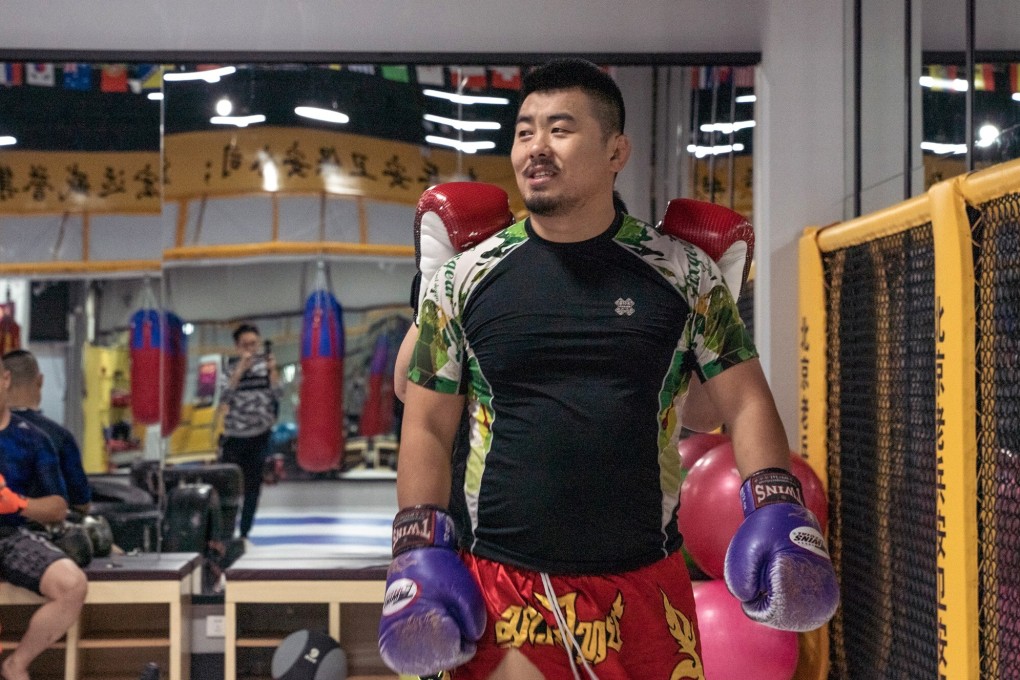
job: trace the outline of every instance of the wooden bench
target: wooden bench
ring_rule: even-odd
[[[334,639],[341,641],[342,608],[346,605],[368,604],[382,606],[388,558],[362,559],[347,558],[297,557],[281,559],[243,556],[226,571],[225,602],[225,680],[237,680],[237,651],[244,648],[268,650],[277,646],[295,624],[284,617],[282,613],[286,608],[303,605],[317,605],[321,612],[307,611],[302,627],[323,629]],[[257,628],[247,621],[251,616],[239,621],[238,606],[257,605],[276,609],[280,614],[277,619],[281,628]],[[397,678],[393,675],[369,675],[354,673],[349,680],[376,678]],[[352,667],[357,667],[357,654],[347,648],[348,660]],[[377,630],[378,612],[373,612],[372,630]],[[373,631],[372,640],[374,654],[375,636]]]
[[[137,554],[94,559],[85,569],[89,584],[84,608],[78,621],[68,631],[63,642],[55,646],[65,648],[63,677],[67,680],[111,678],[121,676],[137,678],[145,660],[157,660],[169,680],[188,680],[190,673],[190,614],[191,594],[200,591],[200,556],[196,553]],[[46,601],[40,595],[0,581],[0,607],[38,605]],[[3,643],[4,649],[13,649],[17,644],[18,633]],[[0,613],[6,631],[10,622]],[[118,669],[117,660],[125,666]]]

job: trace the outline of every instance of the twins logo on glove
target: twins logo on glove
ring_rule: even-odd
[[[456,552],[456,532],[452,517],[436,506],[420,505],[403,509],[396,515],[393,525],[393,560],[387,573],[387,584],[379,631],[379,649],[384,662],[397,673],[421,676],[436,674],[463,664],[474,655],[477,641],[485,630],[486,614],[480,589]]]
[[[799,480],[786,470],[771,468],[753,473],[742,485],[740,493],[745,519],[731,541],[725,557],[724,576],[729,591],[742,602],[743,610],[751,619],[777,629],[802,632],[816,629],[830,620],[838,607],[840,594],[838,581],[828,553],[825,540],[815,515],[803,505],[803,495]]]

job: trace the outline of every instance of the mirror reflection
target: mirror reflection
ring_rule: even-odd
[[[0,149],[0,274],[14,292],[15,320],[25,326],[71,317],[68,335],[29,343],[41,356],[52,408],[78,437],[94,490],[126,550],[197,551],[208,557],[207,587],[215,590],[218,573],[243,551],[270,557],[289,555],[295,547],[335,555],[387,555],[395,494],[392,481],[399,451],[400,403],[393,398],[394,351],[410,322],[410,287],[416,269],[412,228],[417,197],[432,183],[474,179],[506,188],[514,211],[522,211],[507,157],[522,66],[359,64],[122,65],[127,90],[109,65],[55,65],[51,87],[21,82],[0,88],[0,136],[16,141]],[[669,198],[687,194],[750,211],[754,108],[752,67],[695,68],[606,65],[625,90],[637,157],[619,183],[632,213],[653,223]],[[258,361],[275,364],[271,426],[264,448],[259,500],[246,541],[242,539],[246,478],[222,456],[229,418],[224,392],[243,352],[232,334],[245,324],[258,328]],[[305,345],[307,312],[329,314],[315,293],[336,303],[341,352],[324,357]],[[65,285],[71,292],[66,308],[46,312],[33,298]],[[325,383],[307,380],[314,361],[332,360]],[[32,107],[54,112],[32,130]],[[303,427],[302,402],[318,415]],[[302,432],[320,442],[303,449]]]

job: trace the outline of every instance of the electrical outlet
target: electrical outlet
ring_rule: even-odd
[[[225,637],[225,617],[222,615],[208,615],[206,618],[206,637],[211,638],[220,638]]]

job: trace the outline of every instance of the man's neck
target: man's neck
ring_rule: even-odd
[[[540,237],[549,241],[565,243],[584,241],[598,236],[609,228],[616,216],[615,207],[610,203],[597,202],[591,205],[581,206],[567,215],[542,216],[536,215],[531,215],[531,226]]]

